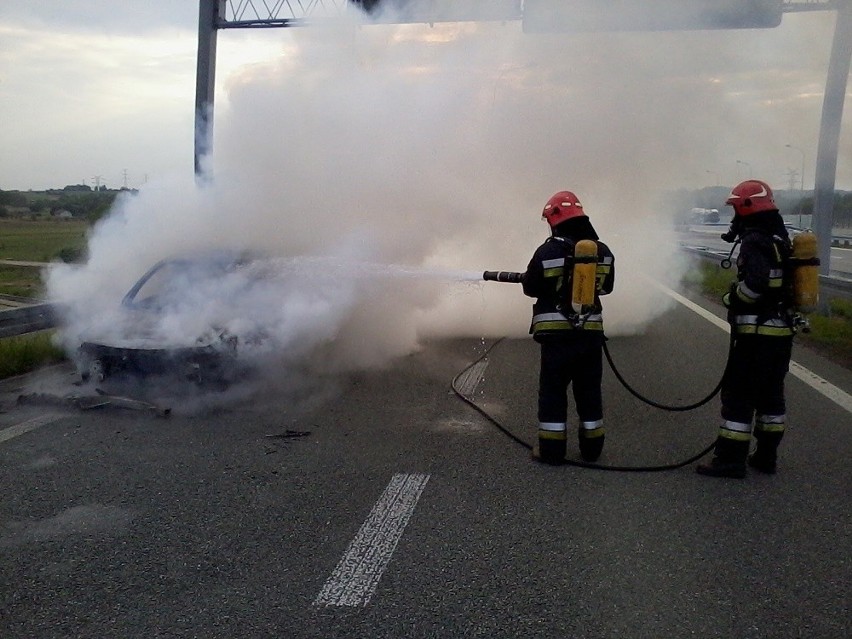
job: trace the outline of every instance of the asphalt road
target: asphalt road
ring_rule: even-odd
[[[543,466],[530,461],[528,450],[459,398],[451,389],[451,380],[493,346],[461,383],[472,400],[522,442],[533,442],[538,348],[531,340],[486,341],[472,339],[437,342],[383,370],[330,379],[294,382],[197,413],[154,414],[110,407],[86,410],[40,401],[15,404],[17,395],[69,387],[72,376],[59,368],[5,385],[0,430],[0,638],[92,637],[359,637],[844,638],[850,636],[850,407],[841,405],[852,389],[852,373],[798,347],[793,359],[824,380],[813,385],[840,389],[840,404],[792,375],[788,378],[789,424],[777,476],[752,475],[741,481],[700,477],[692,465],[664,472],[626,472]],[[692,403],[714,388],[724,364],[728,336],[707,320],[680,304],[642,335],[611,338],[609,348],[617,367],[637,391],[663,403]],[[626,466],[664,465],[687,458],[712,443],[718,424],[718,399],[692,412],[665,412],[640,403],[606,370],[604,382],[608,438],[602,464]]]

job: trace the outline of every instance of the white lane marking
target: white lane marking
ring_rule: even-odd
[[[730,334],[730,325],[725,321],[721,319],[714,314],[684,297],[673,290],[658,282],[650,278],[645,278],[654,286],[694,312],[703,317],[724,331]]]
[[[483,359],[472,365],[464,374],[460,376],[457,382],[457,390],[463,396],[469,398],[473,396],[476,388],[479,384],[483,377],[488,364],[488,359]]]
[[[852,396],[795,361],[791,360],[790,365],[790,373],[819,392],[845,410],[852,413]],[[710,312],[656,281],[651,280],[656,287],[680,303],[730,334],[730,327],[728,323]]]
[[[0,431],[0,443],[4,442],[33,430],[37,428],[48,424],[60,419],[61,416],[56,414],[45,414],[20,423]]]
[[[316,606],[366,606],[376,590],[379,581],[386,568],[430,476],[426,474],[395,474],[353,540],[342,558],[313,603]]]
[[[790,373],[833,401],[848,412],[852,413],[852,396],[793,360],[790,361]]]

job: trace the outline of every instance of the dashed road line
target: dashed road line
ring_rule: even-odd
[[[476,389],[483,377],[488,364],[488,360],[484,359],[475,363],[458,378],[456,388],[461,395],[469,398],[473,396]]]
[[[40,427],[61,419],[61,415],[55,414],[44,414],[12,426],[0,431],[0,443],[7,441]]]
[[[430,476],[426,474],[395,474],[363,524],[333,572],[314,601],[314,606],[339,606],[362,607],[368,604],[376,589]]]

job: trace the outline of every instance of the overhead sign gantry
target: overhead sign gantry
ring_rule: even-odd
[[[216,40],[218,30],[240,28],[265,28],[307,26],[337,20],[351,11],[366,12],[374,22],[395,24],[479,21],[521,21],[524,32],[529,34],[601,31],[646,31],[771,28],[779,26],[784,13],[833,10],[837,15],[823,105],[815,175],[814,198],[815,229],[820,241],[821,274],[828,276],[830,268],[830,244],[838,150],[842,115],[852,55],[852,0],[644,0],[641,5],[633,0],[457,0],[446,2],[431,0],[298,0],[200,0],[196,93],[195,138],[195,172],[200,178],[203,173],[202,158],[210,152],[215,84]]]

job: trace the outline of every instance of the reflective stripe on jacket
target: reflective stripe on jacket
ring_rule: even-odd
[[[742,242],[737,260],[738,278],[732,297],[729,318],[736,333],[786,337],[794,334],[789,287],[790,283],[785,281],[784,265],[791,252],[790,241],[758,229],[750,229],[742,234]]]

